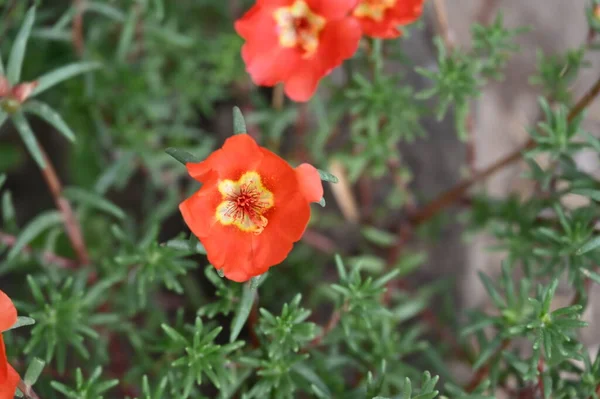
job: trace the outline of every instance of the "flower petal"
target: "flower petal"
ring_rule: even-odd
[[[269,222],[262,234],[271,232],[273,228],[276,228],[278,233],[284,238],[294,242],[298,241],[301,237],[310,218],[310,208],[307,201],[302,192],[298,179],[296,171],[284,160],[275,154],[264,148],[260,148],[264,155],[263,159],[258,168],[258,172],[263,178],[263,184],[273,193],[274,199],[274,206],[270,209],[265,214]]]
[[[401,31],[397,29],[396,24],[393,20],[376,21],[370,18],[357,18],[361,24],[361,26],[365,35],[375,38],[388,39],[392,39],[401,36]]]
[[[339,65],[345,60],[352,57],[358,49],[359,43],[362,35],[362,31],[359,22],[354,18],[346,18],[342,20],[329,22],[324,29],[321,35],[318,53],[322,59],[327,60],[324,64],[328,72]]]
[[[230,179],[237,180],[243,171],[256,166],[262,158],[262,154],[258,145],[252,137],[247,134],[238,134],[230,137],[226,140],[222,148],[214,152],[205,160],[199,163],[190,163],[186,164],[189,174],[194,178],[204,183],[208,180],[217,178],[222,179]],[[216,172],[216,176],[211,176],[212,171]]]
[[[291,75],[301,58],[298,50],[294,48],[282,48],[278,43],[272,46],[265,48],[265,46],[254,46],[249,42],[242,47],[242,56],[246,65],[246,70],[250,75],[254,84],[265,86],[273,86],[279,82],[284,81]]]
[[[219,160],[222,156],[221,154],[222,150],[219,149],[209,155],[208,158],[201,162],[195,163],[186,163],[186,167],[189,175],[196,180],[200,182],[203,182],[212,177],[210,175],[213,171],[213,167],[217,164]]]
[[[285,7],[289,6],[293,4],[295,0],[257,0],[257,5],[264,8],[269,8],[273,9],[274,8]]]
[[[254,29],[255,25],[259,24],[262,17],[261,11],[262,12],[260,5],[257,4],[252,7],[239,19],[235,21],[234,26],[235,31],[243,38],[246,39],[254,33]]]
[[[421,15],[423,10],[423,6],[424,0],[407,0],[403,1],[397,1],[396,5],[390,10],[390,15],[394,20],[395,24],[404,25],[410,24],[418,19]]]
[[[313,12],[322,16],[329,20],[338,20],[343,18],[347,16],[351,10],[355,7],[359,0],[306,0],[306,2],[309,6]]]
[[[293,241],[284,238],[284,234],[280,230],[280,226],[273,223],[269,226],[260,234],[252,237],[252,249],[253,277],[265,273],[271,267],[279,264],[284,261],[293,247]]]
[[[0,291],[0,332],[7,330],[15,324],[17,320],[17,311],[13,303],[9,297],[2,291]]]
[[[328,22],[321,34],[318,50],[312,58],[297,63],[296,67],[287,80],[285,80],[285,92],[292,100],[300,102],[308,101],[312,96],[316,90],[320,79],[328,74],[345,60],[351,57],[357,51],[362,33],[359,22],[352,18],[346,18],[339,21]]]
[[[244,282],[251,278],[253,267],[251,259],[252,251],[252,233],[244,232],[233,226],[226,226],[216,223],[213,227],[209,236],[200,239],[206,250],[209,262],[217,269],[222,269],[226,277],[231,280],[238,282]]]
[[[293,242],[300,240],[307,226],[310,219],[310,207],[303,194],[299,190],[286,198],[281,198],[279,205],[276,201],[275,207],[269,216],[269,223],[273,225],[278,226],[281,236]]]
[[[294,48],[285,48],[280,45],[276,22],[273,15],[274,10],[279,6],[286,6],[289,1],[263,1],[264,6],[255,5],[240,19],[235,24],[235,29],[246,41],[242,48],[242,57],[246,65],[246,69],[256,85],[272,86],[286,78],[290,73],[300,57],[299,51]]]
[[[179,208],[185,222],[195,236],[201,238],[209,235],[212,227],[217,221],[215,217],[215,212],[216,208],[222,200],[222,196],[217,188],[217,183],[213,181],[205,184],[202,188],[180,204]]]
[[[319,202],[323,196],[323,185],[318,170],[311,165],[306,163],[304,163],[295,168],[300,190],[308,202]]]
[[[15,394],[20,377],[14,369],[8,362],[6,357],[5,346],[3,338],[0,333],[0,399],[14,399]]]
[[[284,90],[286,95],[292,100],[298,102],[307,102],[314,94],[318,86],[320,80],[325,74],[320,71],[310,68],[303,67],[305,68],[297,68],[296,72],[289,77],[285,82]]]

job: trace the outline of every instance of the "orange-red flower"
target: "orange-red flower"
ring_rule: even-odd
[[[246,133],[228,138],[222,148],[214,152],[203,162],[186,164],[189,174],[203,184],[200,190],[180,204],[180,210],[186,223],[206,248],[208,259],[218,269],[222,269],[226,277],[237,282],[242,282],[264,273],[271,267],[282,262],[291,250],[294,242],[299,241],[310,218],[309,202],[318,202],[324,194],[319,172],[311,165],[303,164],[294,169],[280,157],[265,148],[261,147]]]
[[[422,12],[424,0],[360,0],[352,12],[353,16],[359,20],[365,35],[373,37],[386,39],[395,38],[401,35],[401,32],[397,26],[410,24],[418,19]]]
[[[1,333],[14,325],[17,320],[17,312],[12,302],[4,292],[0,291],[0,399],[13,399],[15,395],[16,389],[20,378],[16,371],[12,367],[7,360],[4,341]]]
[[[235,24],[235,29],[246,41],[242,49],[242,56],[246,64],[246,68],[256,85],[272,86],[280,82],[284,83],[286,95],[295,101],[308,101],[317,88],[319,80],[354,54],[358,47],[361,35],[361,29],[359,23],[349,15],[358,0],[260,0],[240,19]]]

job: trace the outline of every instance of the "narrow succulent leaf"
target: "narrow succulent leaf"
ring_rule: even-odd
[[[600,236],[597,236],[592,238],[576,251],[577,256],[578,255],[582,255],[586,253],[594,250],[600,247]]]
[[[10,260],[14,259],[21,251],[22,249],[43,232],[51,227],[61,224],[64,221],[61,213],[57,211],[49,211],[39,215],[30,222],[22,231],[8,254],[7,258]]]
[[[505,306],[504,300],[494,286],[494,285],[489,276],[482,272],[478,272],[479,276],[486,290],[490,296],[492,300],[497,307],[501,308]]]
[[[338,183],[339,181],[339,179],[337,177],[330,173],[319,169],[317,169],[319,173],[321,180],[324,181],[332,183]]]
[[[120,208],[111,202],[99,195],[93,192],[87,191],[81,188],[75,187],[67,187],[63,192],[66,197],[72,201],[104,212],[122,220],[126,218],[125,212]]]
[[[234,317],[231,324],[231,330],[229,342],[231,343],[235,341],[238,337],[250,314],[256,295],[256,287],[253,287],[253,282],[252,281],[245,283],[243,290],[241,299],[239,303]]]
[[[103,16],[116,22],[120,22],[121,23],[125,21],[126,15],[120,10],[116,7],[103,3],[99,1],[86,1],[86,12],[94,12],[99,14]]]
[[[130,49],[133,42],[135,30],[136,20],[138,16],[137,14],[136,7],[132,6],[122,29],[120,38],[117,46],[116,55],[117,60],[123,63],[125,62]]]
[[[243,115],[239,107],[235,106],[237,107],[233,107],[233,126],[234,134],[243,134],[247,133],[246,123]]]
[[[36,96],[58,84],[75,76],[98,69],[103,65],[98,62],[78,62],[60,67],[43,75],[37,79],[38,84],[32,93],[32,96]]]
[[[23,380],[27,386],[32,386],[36,383],[42,372],[45,366],[45,362],[39,358],[35,358],[30,361],[26,372]]]
[[[34,6],[27,11],[23,22],[14,42],[13,43],[9,58],[6,72],[6,76],[10,83],[14,85],[20,82],[22,66],[27,46],[28,41],[35,19],[36,7]]]
[[[25,111],[31,113],[43,119],[55,128],[60,133],[70,141],[75,142],[75,136],[73,132],[63,119],[62,116],[48,105],[42,102],[34,100],[29,100],[22,109]]]
[[[19,111],[13,114],[12,118],[13,122],[23,141],[32,156],[41,169],[45,169],[46,165],[45,160],[38,142],[27,120],[23,113]]]
[[[587,277],[593,281],[598,284],[600,284],[600,274],[584,268],[580,268],[581,272]]]
[[[17,322],[8,329],[9,330],[17,329],[21,327],[27,326],[35,324],[35,320],[31,318],[23,316],[19,316],[17,319]]]
[[[188,163],[196,163],[200,162],[200,160],[189,152],[183,150],[170,147],[164,151],[168,154],[184,165]]]

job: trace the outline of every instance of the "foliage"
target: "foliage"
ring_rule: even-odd
[[[426,128],[431,119],[452,118],[458,139],[469,139],[468,120],[475,100],[492,80],[501,80],[510,57],[520,51],[515,39],[527,30],[506,28],[500,14],[492,23],[472,26],[470,50],[435,37],[436,66],[416,64],[399,44],[424,28],[416,23],[397,41],[364,39],[360,51],[338,71],[344,79],[328,78],[310,104],[276,104],[279,89],[254,88],[246,75],[233,22],[252,2],[133,0],[74,2],[0,2],[0,72],[12,86],[37,81],[29,97],[20,102],[9,96],[0,97],[0,215],[0,288],[12,297],[22,318],[5,334],[10,362],[40,398],[263,398],[491,399],[503,391],[557,398],[597,398],[600,385],[600,358],[580,341],[591,284],[600,284],[599,183],[596,176],[577,167],[576,158],[583,152],[600,155],[600,140],[584,130],[583,112],[596,93],[592,89],[588,103],[579,103],[570,90],[597,44],[593,41],[559,55],[537,53],[538,67],[530,82],[541,87],[541,120],[527,130],[531,138],[522,150],[535,195],[498,199],[479,191],[467,198],[463,221],[469,233],[489,232],[505,257],[499,278],[479,273],[490,307],[459,314],[452,301],[452,282],[437,275],[433,282],[424,278],[427,250],[406,250],[407,237],[429,245],[442,223],[438,209],[424,218],[414,217],[414,194],[408,188],[412,173],[398,149],[402,144],[433,139]],[[197,189],[182,164],[202,160],[228,136],[247,131],[262,144],[296,165],[309,160],[318,167],[323,182],[338,184],[326,207],[315,209],[307,232],[284,263],[242,285],[225,279],[207,261],[205,248],[185,229],[177,210],[179,203]],[[600,31],[599,0],[593,0],[586,12],[592,33]],[[347,214],[355,191],[361,199],[357,221]],[[559,305],[556,298],[563,286],[574,291],[573,301]],[[576,208],[565,205],[566,196],[585,198],[585,204]],[[461,380],[454,366],[459,361],[471,375]],[[447,211],[446,220],[459,218]]]

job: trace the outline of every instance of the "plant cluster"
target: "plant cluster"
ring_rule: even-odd
[[[586,110],[600,93],[600,79],[580,98],[573,98],[570,87],[581,71],[600,31],[600,0],[592,0],[586,11],[591,34],[580,47],[558,55],[538,54],[538,69],[529,82],[544,89],[539,103],[543,118],[528,130],[530,138],[522,147],[417,207],[409,187],[411,172],[397,147],[406,141],[429,140],[423,121],[453,117],[457,137],[472,146],[472,105],[488,82],[502,78],[509,57],[520,50],[515,39],[527,29],[506,27],[501,15],[472,27],[472,48],[458,47],[443,29],[435,39],[436,69],[416,65],[400,46],[408,35],[423,33],[423,0],[348,1],[318,0],[206,1],[124,0],[24,1],[0,0],[0,383],[0,399],[205,398],[483,399],[504,396],[526,398],[600,398],[600,357],[584,345],[580,335],[593,284],[600,284],[600,235],[598,231],[600,184],[596,176],[578,167],[575,158],[584,151],[600,155],[600,140],[581,125]],[[480,272],[490,305],[487,309],[457,310],[452,299],[453,280],[439,279],[423,283],[418,272],[429,254],[408,244],[435,241],[433,231],[448,220],[463,222],[466,233],[491,233],[505,256],[499,279]],[[499,199],[469,188],[517,160],[525,160],[536,195]],[[561,286],[572,291],[571,303],[558,305],[555,297]],[[583,206],[570,207],[564,199],[574,194],[586,200]],[[441,1],[428,11],[443,20]],[[458,363],[470,373],[466,380],[454,372]],[[424,89],[413,84],[415,75],[428,83]],[[460,217],[445,211],[460,204]],[[328,78],[334,69],[343,79]]]

